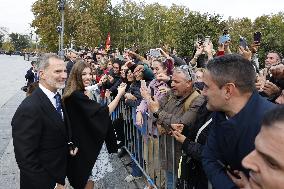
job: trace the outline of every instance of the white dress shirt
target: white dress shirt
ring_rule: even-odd
[[[56,109],[56,99],[53,97],[57,94],[55,93],[54,93],[49,90],[39,83],[39,85],[40,89],[44,92],[51,102],[55,109]]]

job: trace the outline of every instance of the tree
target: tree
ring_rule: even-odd
[[[16,50],[15,49],[12,43],[8,41],[4,42],[2,46],[3,50],[7,52],[12,51]]]
[[[0,34],[0,49],[1,49],[4,41],[4,37],[5,35],[4,34]]]
[[[11,42],[13,46],[16,51],[21,51],[22,49],[26,49],[29,45],[29,36],[25,35],[23,35],[16,33],[12,33],[9,35],[10,39],[10,43]]]

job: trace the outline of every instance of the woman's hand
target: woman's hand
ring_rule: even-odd
[[[143,99],[147,100],[151,98],[151,94],[150,89],[149,89],[146,87],[142,85],[141,86],[140,91],[141,95],[143,98]]]
[[[118,93],[118,95],[122,95],[121,96],[125,94],[125,92],[127,85],[126,83],[121,83],[118,87],[117,89]]]
[[[137,98],[133,95],[130,93],[125,93],[125,95],[124,96],[126,100],[136,100]]]
[[[250,61],[251,61],[252,57],[252,53],[247,46],[246,48],[245,48],[241,46],[239,46],[239,54],[240,54],[246,59]]]
[[[159,81],[161,81],[168,82],[170,79],[170,77],[163,73],[159,73],[161,74],[158,74],[156,79]]]
[[[143,123],[143,116],[141,112],[139,110],[136,114],[136,125],[140,127],[142,127]]]
[[[152,113],[154,113],[158,111],[160,107],[159,105],[159,101],[158,101],[157,97],[154,96],[154,99],[151,99],[149,104],[149,108]]]
[[[159,87],[158,88],[158,89],[161,94],[165,94],[169,92],[170,90],[170,88],[165,86],[161,86]]]
[[[87,97],[88,96],[89,99],[93,99],[93,95],[90,91],[86,90],[85,89],[84,93]]]

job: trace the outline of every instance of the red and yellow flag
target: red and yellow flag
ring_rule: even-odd
[[[111,42],[111,40],[110,33],[108,33],[106,41],[106,46],[105,50],[108,51],[110,50]]]

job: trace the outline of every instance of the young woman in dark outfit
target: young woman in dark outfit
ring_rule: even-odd
[[[92,170],[98,157],[102,152],[102,147],[105,141],[108,152],[112,153],[117,151],[116,141],[114,136],[114,132],[109,114],[114,110],[122,96],[124,95],[126,86],[123,84],[118,87],[118,93],[115,99],[107,106],[102,106],[96,101],[91,93],[84,89],[91,84],[92,77],[91,74],[91,69],[88,64],[81,60],[77,60],[72,69],[67,84],[67,86],[64,91],[63,99],[70,122],[70,124],[73,136],[72,137],[73,141],[79,150],[75,157],[70,158],[68,164],[67,176],[71,185],[76,189],[87,189],[94,188],[94,182],[91,178],[98,175],[92,175]]]

